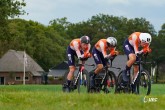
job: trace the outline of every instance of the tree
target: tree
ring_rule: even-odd
[[[53,29],[59,33],[60,33],[60,35],[66,38],[67,37],[69,36],[66,34],[66,32],[68,29],[68,27],[71,23],[67,21],[67,19],[65,16],[64,18],[51,20],[49,23],[51,25],[49,27],[53,28]]]
[[[156,33],[156,32],[152,24],[149,24],[151,23],[144,18],[136,18],[128,20],[127,25],[128,27],[127,32],[131,34],[131,33],[136,32],[145,32],[150,33],[152,36],[157,34]]]
[[[26,13],[24,12],[26,11],[22,10],[22,7],[26,6],[26,2],[25,4],[24,0],[0,0],[0,45],[4,47],[5,46],[6,48],[10,48],[8,47],[9,45],[7,44],[11,41],[10,37],[11,39],[10,31],[9,33],[8,20],[10,18],[15,18],[13,17],[18,16]],[[1,48],[0,52],[1,51],[0,55],[1,57],[2,53],[3,55],[6,50],[5,48]]]
[[[9,18],[15,18],[13,17],[18,16],[26,13],[24,12],[26,11],[22,10],[22,7],[26,6],[26,2],[25,4],[24,0],[20,1],[21,0],[17,1],[19,0],[1,0],[0,3],[0,14],[1,12],[0,17],[0,24],[1,24],[0,26],[1,30],[0,28],[2,35],[5,33],[3,33],[5,29],[6,28],[3,28],[7,26],[7,22]]]
[[[67,40],[56,31],[51,27],[48,27],[41,24],[37,22],[32,21],[28,21],[20,19],[11,19],[9,23],[9,32],[10,30],[12,42],[9,43],[9,48],[6,48],[6,50],[10,49],[26,51],[44,70],[48,71],[48,69],[61,62],[64,61],[66,54],[65,52],[68,44],[68,40]],[[3,46],[2,46],[3,48],[5,47]]]
[[[158,34],[159,37],[164,37],[165,39],[165,22],[161,27],[161,29]]]

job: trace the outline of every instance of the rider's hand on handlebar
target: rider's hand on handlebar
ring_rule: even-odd
[[[92,54],[90,53],[84,53],[84,58],[88,58],[92,57]]]
[[[152,50],[148,47],[146,48],[144,48],[143,51],[144,54],[149,53],[151,53]]]
[[[111,56],[115,56],[119,54],[119,52],[117,51],[111,51],[110,54]]]

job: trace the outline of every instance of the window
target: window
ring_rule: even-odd
[[[22,79],[20,78],[22,77],[15,77],[15,81],[16,79],[17,81]]]
[[[25,77],[25,80],[29,80],[29,77]]]

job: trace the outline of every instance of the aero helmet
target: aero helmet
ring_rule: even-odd
[[[117,42],[116,38],[112,37],[109,37],[106,39],[108,47],[116,47],[117,43]]]
[[[152,40],[151,35],[148,33],[141,33],[139,37],[141,42],[144,43],[149,43],[150,44]]]
[[[90,42],[90,38],[87,36],[82,36],[80,39],[81,43],[89,44]]]

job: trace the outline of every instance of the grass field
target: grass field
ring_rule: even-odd
[[[82,93],[78,94],[77,92],[69,93],[63,93],[61,90],[61,86],[59,85],[14,85],[0,86],[0,110],[143,110],[164,110],[165,108],[165,84],[157,85],[159,84],[153,84],[152,87],[151,95],[147,96],[130,94],[117,94],[109,93],[111,94],[98,93],[92,94]]]

